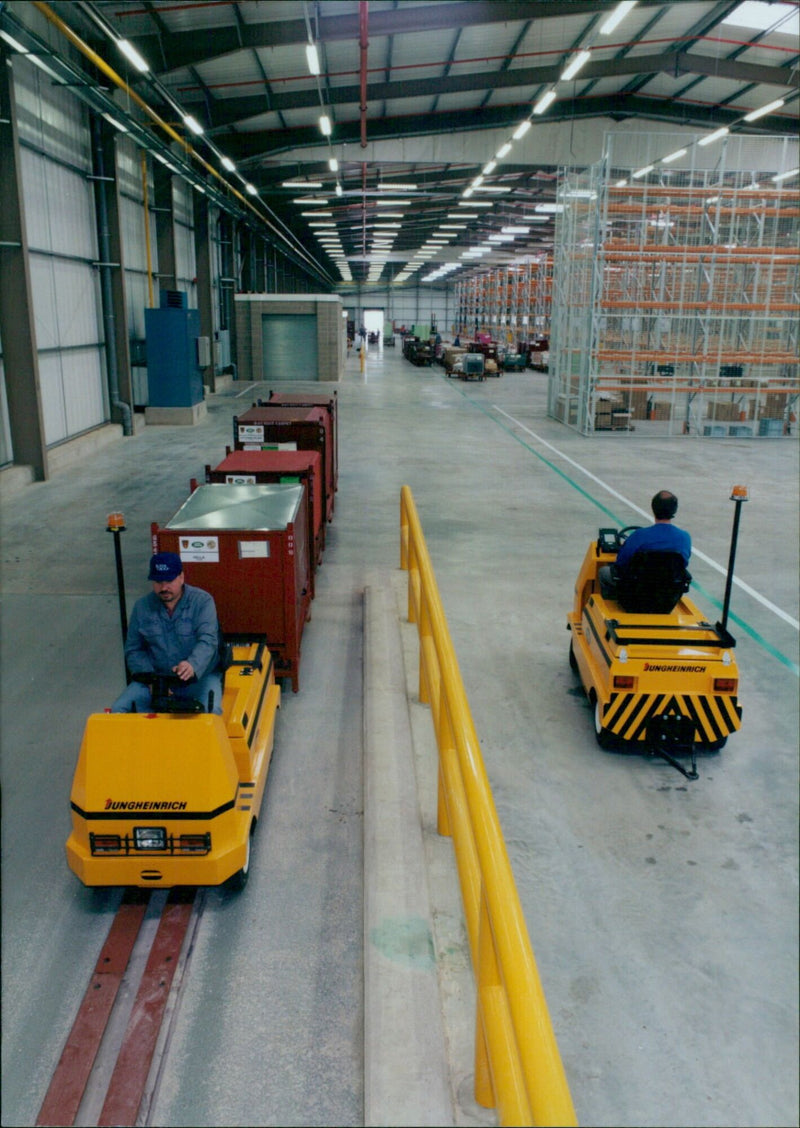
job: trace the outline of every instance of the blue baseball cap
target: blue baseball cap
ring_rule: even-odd
[[[154,554],[151,558],[148,577],[149,581],[171,581],[177,578],[183,571],[183,565],[179,555],[171,552],[162,552]]]

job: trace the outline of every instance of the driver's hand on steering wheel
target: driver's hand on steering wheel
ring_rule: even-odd
[[[173,667],[173,673],[177,675],[184,682],[188,681],[194,676],[195,672],[192,666],[187,660],[184,660]]]

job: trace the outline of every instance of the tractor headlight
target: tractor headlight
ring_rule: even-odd
[[[137,850],[158,851],[164,851],[166,848],[166,829],[163,827],[134,827],[134,845]]]

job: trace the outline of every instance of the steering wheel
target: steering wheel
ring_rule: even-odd
[[[617,539],[619,544],[622,545],[631,533],[642,527],[638,525],[629,525],[617,531]]]
[[[151,707],[153,712],[190,713],[204,712],[203,703],[191,697],[177,697],[174,691],[180,687],[196,683],[198,679],[194,675],[186,681],[173,673],[161,673],[148,671],[131,674],[132,680],[148,686],[151,692]]]

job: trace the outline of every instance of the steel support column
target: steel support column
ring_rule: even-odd
[[[213,282],[213,260],[210,233],[210,205],[206,196],[195,192],[193,196],[193,220],[196,273],[197,306],[200,318],[200,335],[208,337],[211,342],[215,341],[212,286]],[[212,361],[204,376],[204,381],[212,393],[215,391],[217,370],[212,346]]]
[[[43,416],[24,205],[13,76],[13,65],[20,65],[0,41],[0,199],[0,336],[2,340],[6,390],[14,463],[31,466],[35,480],[44,480],[49,476]]]

